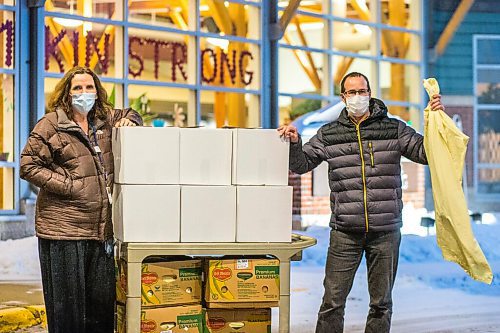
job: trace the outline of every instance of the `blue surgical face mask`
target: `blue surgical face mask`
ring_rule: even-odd
[[[79,94],[73,94],[72,97],[72,104],[73,108],[81,114],[83,115],[87,115],[91,110],[95,103],[96,97],[96,93],[83,93]]]

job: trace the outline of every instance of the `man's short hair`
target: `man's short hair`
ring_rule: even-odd
[[[358,72],[351,72],[346,75],[345,75],[341,81],[340,86],[341,84],[341,93],[344,93],[345,91],[345,80],[351,77],[363,77],[365,80],[366,81],[368,90],[371,91],[370,86],[370,84],[368,78],[363,74]]]

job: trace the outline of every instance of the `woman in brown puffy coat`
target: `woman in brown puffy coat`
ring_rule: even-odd
[[[133,109],[114,110],[107,100],[107,94],[95,73],[88,68],[76,67],[66,73],[57,85],[48,105],[48,112],[35,126],[21,155],[20,177],[40,188],[36,210],[36,231],[39,241],[39,253],[49,333],[81,333],[113,332],[114,320],[115,282],[113,250],[113,230],[111,222],[111,191],[113,183],[113,155],[111,149],[111,135],[113,127],[142,125],[142,118]]]

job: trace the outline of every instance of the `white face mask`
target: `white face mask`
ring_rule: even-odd
[[[96,98],[96,93],[83,93],[79,94],[76,94],[72,95],[72,104],[73,108],[81,114],[83,115],[87,115],[90,111],[94,105]]]
[[[346,99],[346,108],[349,114],[354,115],[352,116],[358,117],[362,116],[367,112],[369,108],[369,104],[370,96],[362,96],[358,94],[353,96]]]

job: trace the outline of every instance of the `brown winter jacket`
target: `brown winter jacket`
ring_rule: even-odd
[[[89,239],[102,241],[112,237],[111,210],[107,195],[104,170],[107,172],[107,184],[112,190],[114,164],[111,143],[112,128],[116,122],[125,117],[142,126],[142,118],[133,109],[113,110],[105,121],[100,119],[95,120],[95,134],[89,123],[89,137],[85,134],[77,124],[69,119],[63,110],[59,109],[42,117],[31,133],[21,155],[20,168],[20,176],[40,188],[37,201],[35,222],[37,237],[58,240],[78,240]],[[104,168],[101,164],[98,155],[94,149],[94,134],[102,153]]]

